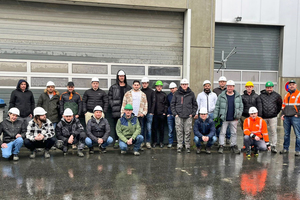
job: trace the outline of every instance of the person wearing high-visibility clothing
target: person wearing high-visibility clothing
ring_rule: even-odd
[[[257,108],[253,107],[250,107],[249,112],[250,117],[246,118],[244,122],[243,128],[244,132],[244,144],[246,148],[246,153],[247,157],[251,157],[251,146],[254,145],[254,153],[257,157],[258,155],[258,151],[261,150],[261,151],[270,150],[269,138],[268,136],[267,125],[265,121],[260,117],[258,117],[258,112]]]
[[[295,156],[300,156],[300,91],[298,90],[297,89],[297,85],[295,81],[291,80],[288,85],[289,87],[289,92],[285,95],[282,106],[282,114],[281,119],[283,120],[284,124],[284,130],[285,134],[284,137],[283,150],[279,153],[284,154],[288,153],[290,144],[290,138],[291,126],[293,126],[296,137],[295,152]]]

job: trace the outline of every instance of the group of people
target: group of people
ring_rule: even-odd
[[[3,158],[12,157],[14,161],[19,159],[18,154],[23,144],[30,150],[30,158],[35,158],[37,148],[45,148],[44,155],[46,159],[50,157],[49,150],[54,146],[62,151],[66,156],[71,145],[76,145],[78,156],[84,157],[83,148],[87,145],[90,154],[94,154],[94,147],[98,146],[100,152],[105,153],[108,145],[114,143],[114,148],[121,148],[121,154],[127,153],[129,146],[133,146],[133,155],[140,155],[139,150],[144,146],[148,149],[155,148],[158,144],[162,149],[164,145],[164,125],[166,119],[168,126],[168,148],[172,147],[176,130],[177,142],[177,152],[181,153],[184,147],[190,154],[190,139],[192,127],[194,131],[194,138],[197,148],[196,153],[200,153],[204,144],[206,153],[210,155],[212,145],[218,143],[218,153],[223,153],[225,143],[230,144],[232,152],[240,153],[237,143],[237,128],[239,119],[244,133],[244,149],[248,157],[253,149],[255,155],[260,150],[270,150],[276,154],[277,134],[277,116],[281,110],[285,133],[284,142],[284,149],[279,153],[287,153],[289,149],[291,125],[293,126],[296,134],[296,155],[300,157],[300,125],[299,121],[300,97],[295,81],[291,80],[289,84],[289,91],[282,102],[281,96],[273,90],[274,84],[270,81],[266,83],[266,89],[259,95],[253,90],[254,86],[252,82],[246,82],[244,94],[240,95],[235,89],[235,83],[223,76],[219,78],[219,86],[211,92],[211,82],[207,80],[203,82],[203,91],[196,96],[190,88],[188,79],[181,79],[179,88],[174,82],[169,84],[170,93],[167,95],[162,91],[163,81],[156,81],[154,90],[149,87],[149,80],[146,76],[140,81],[134,79],[132,87],[127,84],[126,73],[122,70],[118,70],[116,77],[116,83],[109,88],[108,94],[99,88],[99,78],[91,78],[91,88],[84,92],[83,99],[74,89],[74,82],[67,82],[67,91],[60,95],[52,81],[48,82],[44,91],[40,96],[36,108],[33,95],[29,88],[29,84],[24,80],[19,80],[17,87],[11,94],[9,105],[8,117],[0,123],[0,134],[3,133],[3,138],[0,142]],[[113,127],[115,133],[114,140],[111,136],[111,128],[107,119],[105,117],[110,104],[112,111]],[[82,125],[78,117],[83,114],[85,115],[86,131]],[[272,135],[269,143],[268,131]],[[193,127],[193,118],[195,122]]]

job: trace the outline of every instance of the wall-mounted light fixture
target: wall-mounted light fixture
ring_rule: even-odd
[[[236,22],[238,22],[242,20],[242,17],[238,16],[235,18]]]

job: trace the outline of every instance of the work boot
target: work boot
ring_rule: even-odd
[[[107,153],[106,148],[103,148],[100,144],[99,149],[100,149],[100,153],[106,153],[106,151]]]
[[[14,154],[13,157],[13,161],[18,161],[19,159],[18,155],[16,154]]]
[[[36,152],[35,151],[31,151],[30,158],[33,159],[35,158],[36,154]]]
[[[196,154],[200,154],[201,152],[201,147],[197,147]]]
[[[182,152],[182,148],[179,147],[177,150],[178,153],[181,153]]]
[[[134,155],[137,156],[141,155],[140,154],[138,151],[134,151]]]
[[[153,143],[152,146],[152,148],[155,148],[157,144],[155,143]]]
[[[206,154],[211,154],[211,147],[206,147]]]
[[[150,142],[146,142],[146,145],[147,149],[151,149],[151,145]]]
[[[223,154],[223,149],[224,149],[223,145],[220,145],[218,151],[219,154]]]
[[[65,155],[66,155],[68,151],[68,147],[67,146],[63,146],[62,149],[62,150],[64,154]]]
[[[112,148],[117,149],[119,148],[119,144],[118,140],[115,140],[114,147]]]
[[[259,154],[259,150],[256,148],[254,148],[254,154],[257,158]]]
[[[273,153],[277,153],[277,150],[275,146],[271,146],[271,152]]]
[[[92,146],[90,149],[89,147],[89,154],[94,154],[94,150]]]
[[[240,150],[239,150],[237,145],[233,145],[235,146],[231,146],[231,148],[232,152],[236,154],[240,154]]]
[[[229,145],[230,145],[230,138],[226,138],[226,144]]]
[[[284,149],[280,151],[280,154],[287,154],[288,152],[288,150]]]
[[[163,148],[164,146],[164,144],[162,143],[160,143],[160,148]]]
[[[126,154],[127,152],[126,151],[122,151],[121,149],[121,154]]]
[[[251,149],[250,148],[246,150],[246,157],[249,158],[251,157]]]
[[[72,146],[72,150],[76,150],[77,148],[77,147],[74,143]]]
[[[80,150],[78,149],[77,153],[79,157],[84,157],[84,155],[82,151],[83,150]]]
[[[46,159],[50,158],[50,155],[49,150],[45,150],[44,155],[44,156]]]
[[[298,151],[296,151],[295,154],[295,156],[300,156],[300,152]]]
[[[168,144],[167,147],[168,148],[172,148],[172,144]]]
[[[190,151],[191,153],[190,148],[188,148],[186,149],[187,153],[190,153]]]

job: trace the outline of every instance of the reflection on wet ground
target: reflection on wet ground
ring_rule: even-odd
[[[131,154],[122,155],[116,150],[111,150],[104,154],[98,154],[88,155],[83,158],[76,157],[76,150],[64,158],[60,150],[52,151],[52,157],[46,161],[40,153],[34,161],[28,158],[29,152],[24,148],[21,152],[19,162],[8,161],[2,158],[0,160],[0,183],[1,199],[124,199],[288,199],[300,199],[300,193],[299,175],[300,169],[300,158],[294,156],[294,135],[289,155],[272,154],[268,152],[263,152],[256,158],[247,159],[244,154],[236,155],[227,152],[222,155],[217,154],[214,150],[211,155],[202,154],[196,155],[194,150],[189,154],[185,152],[178,154],[175,149],[162,149],[158,148],[142,152],[140,157],[136,157]],[[280,138],[278,149],[282,148],[283,131],[281,130],[278,138]],[[242,145],[241,136],[238,144]]]

